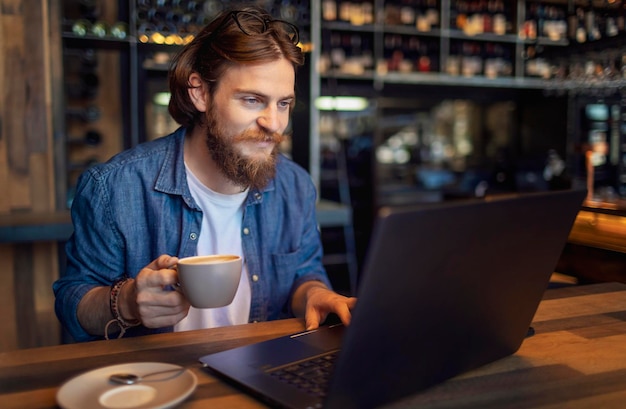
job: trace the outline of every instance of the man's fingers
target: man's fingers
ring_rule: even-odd
[[[175,285],[178,281],[178,275],[176,270],[164,267],[158,270],[153,270],[149,266],[141,270],[136,279],[138,287],[141,289],[156,288],[162,289],[163,287]]]
[[[313,306],[307,305],[305,315],[305,326],[306,330],[312,330],[318,328],[320,324],[321,318],[319,314],[317,309]]]
[[[177,257],[164,254],[160,256],[156,259],[157,263],[158,269],[170,269],[174,268],[177,264],[179,259]]]
[[[347,304],[343,304],[339,305],[335,312],[341,321],[346,326],[350,324],[351,318],[351,314],[350,309]]]
[[[351,310],[355,307],[357,302],[357,298],[355,297],[349,297],[346,303],[349,309]]]
[[[172,256],[165,254],[161,255],[146,266],[146,268],[153,270],[168,269],[172,268],[174,266],[178,263],[178,257]]]

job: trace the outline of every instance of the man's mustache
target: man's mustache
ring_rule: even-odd
[[[272,142],[276,144],[280,144],[282,142],[286,139],[286,135],[277,132],[271,133],[261,131],[247,130],[237,135],[233,138],[233,142]]]

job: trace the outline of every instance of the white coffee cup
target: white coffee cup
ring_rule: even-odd
[[[179,281],[185,296],[194,308],[215,308],[229,305],[233,300],[239,284],[242,271],[242,258],[237,255],[206,255],[204,256],[196,256],[179,259],[177,266]]]

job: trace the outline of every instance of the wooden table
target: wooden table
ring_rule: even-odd
[[[536,334],[526,340],[516,354],[450,380],[427,391],[397,403],[390,407],[451,408],[622,408],[626,406],[626,284],[606,283],[548,290],[533,321]],[[251,324],[234,327],[149,336],[136,338],[20,350],[0,354],[0,408],[56,408],[55,393],[64,381],[82,372],[108,365],[139,361],[154,361],[174,363],[190,367],[199,379],[198,389],[180,406],[184,408],[260,408],[262,404],[203,371],[197,360],[199,356],[244,344],[303,330],[302,320],[290,320]]]

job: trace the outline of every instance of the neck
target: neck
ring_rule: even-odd
[[[219,169],[212,158],[205,141],[206,139],[206,132],[204,127],[200,126],[195,126],[191,132],[187,132],[184,145],[184,157],[186,165],[201,183],[213,191],[223,194],[234,194],[241,193],[244,188],[231,182]]]

